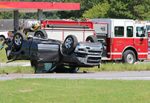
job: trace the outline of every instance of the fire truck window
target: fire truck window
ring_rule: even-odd
[[[147,25],[146,27],[147,31],[147,36],[150,32],[150,25]]]
[[[123,37],[124,35],[124,27],[115,27],[115,37]]]
[[[99,34],[108,34],[108,25],[106,24],[94,24],[94,28],[96,33]]]
[[[133,37],[133,26],[128,26],[127,29],[127,37]]]
[[[148,25],[146,27],[148,32],[149,30],[150,32],[150,25]]]
[[[144,27],[136,27],[136,37],[145,37],[145,31]]]

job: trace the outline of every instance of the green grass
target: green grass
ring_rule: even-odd
[[[150,98],[149,100],[150,92],[150,81],[131,81],[103,80],[68,80],[48,79],[18,79],[16,80],[4,81],[0,81],[0,103],[150,103]]]
[[[4,47],[1,51],[0,49],[0,62],[6,62],[7,61],[6,52],[5,54],[5,50]],[[1,44],[0,43],[0,45],[1,45]]]
[[[142,63],[138,64],[130,64],[116,63],[104,63],[106,64],[102,64],[100,68],[96,67],[92,68],[81,68],[81,71],[91,71],[89,72],[97,71],[95,72],[100,71],[146,71],[150,70],[150,63],[144,63],[140,64]]]
[[[30,67],[26,66],[28,67],[16,66],[18,67],[1,67],[0,70],[0,74],[4,74],[9,73],[7,74],[12,73],[34,73],[34,68]]]

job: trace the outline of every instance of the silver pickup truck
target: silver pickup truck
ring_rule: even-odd
[[[101,56],[103,48],[102,49],[102,44],[97,42],[98,43],[84,42],[78,42],[77,38],[73,35],[68,35],[64,41],[64,42],[59,41],[57,40],[47,39],[43,39],[35,37],[31,37],[27,39],[24,39],[22,35],[19,32],[15,34],[12,40],[6,40],[6,44],[9,46],[6,48],[6,52],[8,60],[30,60],[31,62],[31,66],[36,67],[35,72],[44,72],[63,71],[65,66],[66,67],[65,69],[69,69],[71,73],[72,72],[78,72],[76,71],[80,68],[78,67],[91,67],[100,65],[101,60]]]

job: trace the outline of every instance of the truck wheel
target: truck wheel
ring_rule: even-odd
[[[2,35],[0,35],[0,42],[4,42],[5,41],[5,37]]]
[[[89,36],[86,38],[87,43],[88,42],[98,42],[97,38],[93,35]]]
[[[70,36],[67,36],[63,44],[62,45],[62,52],[65,54],[72,54],[72,53],[75,49],[78,43],[78,41],[76,37],[77,36],[72,35],[68,35]]]
[[[47,38],[47,32],[46,34],[45,30],[39,30],[35,32],[34,35],[36,37],[45,39],[43,38]]]
[[[5,37],[2,35],[0,35],[0,48],[1,50],[4,46],[5,42]]]
[[[23,37],[21,33],[18,32],[14,34],[13,41],[14,46],[16,50],[20,50],[21,47],[23,42]]]
[[[123,54],[123,61],[126,63],[132,64],[136,62],[136,58],[135,53],[131,50],[126,50]]]

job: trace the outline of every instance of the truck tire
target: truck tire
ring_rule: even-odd
[[[95,37],[97,36],[92,35],[90,37],[89,35],[86,39],[87,42],[98,42],[97,38]]]
[[[2,35],[0,35],[0,50],[4,47],[5,41],[6,40],[4,36]]]
[[[5,41],[5,37],[2,35],[0,35],[0,42],[4,42]]]
[[[45,30],[37,30],[34,34],[35,37],[42,38],[44,39],[47,38],[47,34]]]
[[[123,62],[125,63],[134,64],[136,62],[136,58],[135,53],[131,50],[126,50],[123,54]]]
[[[78,43],[78,41],[76,37],[77,36],[72,35],[68,35],[65,40],[63,44],[62,45],[62,50],[63,54],[68,54],[66,55],[72,54],[76,47]]]
[[[17,51],[20,50],[21,47],[24,39],[23,40],[23,36],[21,35],[24,35],[19,32],[18,32],[14,34],[13,41],[14,47]]]

